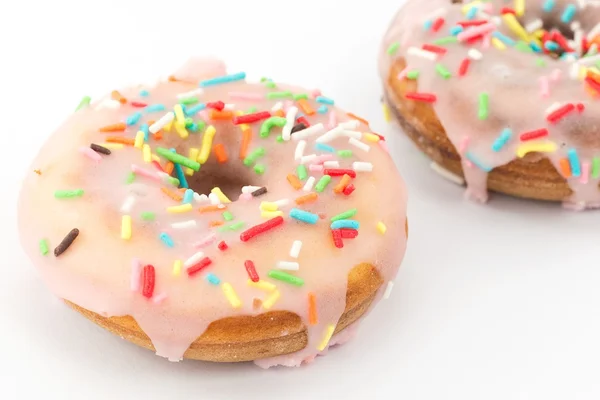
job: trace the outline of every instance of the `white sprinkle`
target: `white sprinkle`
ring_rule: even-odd
[[[305,164],[309,163],[314,160],[318,158],[318,157],[315,153],[309,155],[303,156],[300,159],[300,164]]]
[[[525,28],[528,33],[531,33],[543,27],[543,21],[539,18],[536,19],[531,21],[525,25]]]
[[[385,291],[384,294],[383,298],[385,299],[389,299],[390,296],[394,285],[392,281],[389,281]]]
[[[458,185],[463,186],[465,182],[464,179],[457,175],[456,175],[449,171],[445,169],[433,161],[430,165],[430,166],[434,171],[444,178]]]
[[[172,121],[173,121],[174,117],[175,117],[174,112],[170,111],[171,112],[168,112],[164,115],[157,121],[149,127],[149,131],[154,134],[164,127],[167,124]]]
[[[292,244],[289,255],[293,258],[296,259],[298,258],[302,247],[302,241],[296,240]]]
[[[271,112],[275,112],[280,110],[283,109],[283,104],[282,102],[278,102],[272,107]]]
[[[196,248],[202,248],[207,246],[213,243],[217,238],[216,234],[213,232],[203,238],[198,242],[193,245]]]
[[[300,131],[295,132],[292,136],[293,141],[297,141],[305,139],[311,136],[319,134],[323,132],[325,128],[323,124],[322,123],[318,123]]]
[[[277,263],[277,268],[281,270],[298,271],[299,269],[299,263],[295,262],[284,261],[280,261],[278,262]]]
[[[570,68],[569,73],[569,77],[573,80],[577,80],[579,75],[580,65],[576,63],[573,63]]]
[[[340,166],[339,162],[337,161],[325,161],[323,164],[324,168],[339,168]]]
[[[354,138],[350,138],[348,143],[366,152],[369,152],[370,148],[370,146]]]
[[[574,30],[574,41],[573,39],[574,45],[571,47],[574,47],[577,54],[581,56],[583,50],[582,47],[582,41],[584,34],[584,32],[580,29],[576,29],[578,30]]]
[[[374,169],[372,163],[366,162],[353,162],[352,166],[354,171],[359,172],[370,172]]]
[[[344,130],[353,130],[357,129],[360,125],[360,121],[353,119],[348,121],[340,123],[338,126]]]
[[[563,104],[559,102],[556,102],[551,105],[545,110],[546,115],[548,115],[560,108]]]
[[[133,206],[135,202],[135,197],[131,195],[127,196],[120,209],[122,213],[126,214],[130,213]]]
[[[210,202],[212,205],[216,205],[221,204],[221,202],[218,196],[214,193],[210,193],[208,196],[208,198]]]
[[[331,141],[335,139],[341,135],[343,130],[345,130],[339,124],[338,126],[328,131],[324,134],[316,139],[317,144],[318,143],[326,143]]]
[[[186,92],[181,93],[177,95],[177,98],[180,100],[189,99],[198,96],[202,95],[204,91],[203,90],[202,88],[199,88]]]
[[[155,304],[159,304],[163,302],[167,297],[167,294],[165,293],[161,293],[156,295],[152,298],[152,302]]]
[[[279,209],[287,206],[290,204],[290,200],[288,199],[281,199],[276,201],[272,202],[275,204],[276,204]]]
[[[592,56],[583,58],[578,61],[577,63],[581,65],[589,65],[594,64],[598,61],[600,61],[600,54],[597,54]]]
[[[235,110],[235,104],[231,103],[228,103],[224,105],[224,110],[226,110],[230,111]]]
[[[286,114],[286,123],[282,130],[282,137],[284,141],[289,141],[291,137],[291,132],[293,128],[295,122],[296,116],[298,112],[298,108],[294,106],[293,106],[288,109],[288,110]]]
[[[197,224],[195,220],[189,220],[187,221],[175,223],[172,223],[171,226],[174,229],[187,229],[194,228],[198,225]]]
[[[194,192],[193,196],[195,201],[198,203],[205,203],[209,201],[208,196],[207,196],[204,194],[199,194],[195,192]]]
[[[412,55],[432,61],[435,61],[437,57],[437,54],[432,52],[428,51],[415,47],[409,47],[407,51],[408,55]]]
[[[261,188],[261,186],[246,186],[242,187],[242,193],[246,194],[250,194],[255,191]]]
[[[581,27],[581,23],[578,21],[573,21],[570,25],[570,29],[573,31],[579,30]]]
[[[132,261],[131,270],[130,287],[131,291],[138,291],[140,287],[141,269],[141,263],[139,259],[135,258]]]
[[[345,137],[353,138],[359,140],[362,138],[362,132],[357,131],[345,130],[343,132],[342,130],[342,135],[347,136]]]
[[[316,178],[312,176],[308,178],[303,188],[303,191],[308,192],[310,192],[315,184]]]
[[[96,110],[109,109],[117,109],[122,105],[119,101],[111,99],[106,99],[102,101],[95,107]]]
[[[295,160],[298,160],[302,158],[307,144],[308,143],[304,140],[300,140],[297,145],[295,150],[295,154],[294,156]]]
[[[483,57],[483,55],[479,50],[472,48],[468,51],[468,57],[473,60],[481,60]]]
[[[184,262],[184,268],[188,268],[192,266],[198,262],[204,257],[204,253],[200,251],[201,252],[198,252],[193,255]]]
[[[502,19],[498,16],[492,16],[490,20],[494,25],[498,26],[502,25]]]

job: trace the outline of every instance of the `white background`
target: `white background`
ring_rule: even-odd
[[[0,293],[0,398],[94,399],[383,398],[406,399],[598,399],[600,395],[600,220],[598,212],[574,213],[561,210],[559,206],[522,201],[496,196],[487,207],[464,202],[461,189],[432,173],[424,156],[383,121],[378,100],[381,93],[376,67],[376,57],[380,39],[392,15],[402,1],[190,1],[13,1],[2,2],[0,30],[0,108],[2,136],[0,218],[2,223]],[[219,365],[195,362],[172,364],[101,330],[51,297],[17,244],[15,208],[20,182],[38,147],[86,94],[99,95],[122,84],[167,75],[192,54],[220,56],[228,61],[231,71],[244,70],[257,79],[262,76],[320,89],[343,107],[369,119],[374,129],[388,136],[396,160],[410,189],[409,215],[410,227],[409,248],[390,300],[382,303],[363,324],[356,339],[305,368],[262,370],[252,365]]]

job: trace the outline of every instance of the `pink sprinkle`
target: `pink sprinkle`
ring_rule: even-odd
[[[133,292],[139,291],[140,287],[141,272],[141,268],[142,268],[140,260],[136,258],[135,257],[132,261],[131,268],[131,274],[130,287],[131,291],[135,291]]]
[[[203,120],[208,121],[210,118],[209,111],[207,109],[200,111],[198,114]]]
[[[161,177],[152,171],[147,170],[134,164],[132,164],[131,169],[136,175],[144,176],[145,177],[159,182],[161,181]]]
[[[590,163],[586,161],[581,163],[581,177],[580,182],[583,184],[587,184],[589,179],[590,167]]]
[[[389,153],[389,149],[385,141],[384,140],[380,140],[378,143],[380,147],[381,147],[384,152]]]
[[[310,164],[309,167],[309,171],[314,171],[319,172],[323,171],[324,168],[323,165]]]
[[[549,81],[548,77],[544,76],[543,76],[539,78],[540,84],[540,95],[545,98],[550,96],[550,92]]]
[[[481,44],[481,48],[483,49],[487,49],[490,47],[491,43],[491,36],[489,35],[485,35],[487,36],[484,36]]]
[[[480,35],[485,35],[492,32],[496,30],[496,25],[490,22],[485,24],[473,27],[461,32],[457,35],[457,39],[461,42],[463,42]]]
[[[251,193],[243,193],[239,196],[238,200],[244,201],[248,201],[252,199],[253,195],[252,197]]]
[[[161,293],[153,297],[152,302],[155,304],[159,304],[163,302],[167,297],[167,294],[165,293]]]
[[[95,151],[88,147],[81,147],[79,150],[80,152],[92,160],[96,162],[102,161],[102,157],[97,153]]]
[[[487,3],[483,5],[482,4],[481,9],[487,13],[492,13],[493,11],[493,7],[492,3]]]
[[[335,112],[335,111],[331,110],[329,114],[328,125],[328,129],[332,129],[336,127],[338,123],[337,120],[337,116]]]
[[[231,99],[236,100],[243,100],[254,101],[263,99],[262,95],[258,93],[254,93],[234,92],[229,92],[229,95]]]
[[[315,98],[322,95],[321,91],[318,89],[316,89],[312,91],[311,94],[312,97]]]
[[[194,247],[199,248],[205,247],[210,244],[214,242],[217,238],[215,233],[211,233],[211,234],[207,236],[200,241],[194,244]]]
[[[464,137],[459,146],[459,152],[460,154],[464,154],[469,144],[469,137]]]
[[[333,154],[323,154],[314,159],[311,163],[311,164],[315,164],[322,165],[324,162],[329,161],[335,158]]]
[[[399,80],[403,80],[406,78],[408,71],[409,73],[409,69],[410,68],[406,67],[398,74],[397,79]]]
[[[561,77],[562,76],[562,72],[560,69],[557,69],[553,70],[550,76],[550,80],[554,82],[558,81]]]

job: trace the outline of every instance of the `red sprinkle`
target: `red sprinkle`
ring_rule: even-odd
[[[340,228],[341,236],[342,238],[347,239],[353,239],[357,237],[358,235],[358,230],[347,228],[342,228],[341,230]]]
[[[344,247],[342,238],[342,234],[340,230],[338,229],[334,229],[336,230],[332,230],[332,235],[334,244],[336,248],[342,248]]]
[[[566,39],[558,30],[554,30],[552,33],[552,38],[556,43],[560,45],[562,49],[567,52],[572,52],[573,50],[569,45]]]
[[[469,69],[470,65],[471,62],[469,58],[465,58],[461,63],[460,68],[459,66],[459,71],[458,73],[461,77],[466,75]]]
[[[444,25],[445,21],[445,19],[441,17],[435,20],[431,28],[433,32],[438,32],[440,28]]]
[[[240,239],[242,242],[246,242],[258,235],[266,232],[282,224],[283,224],[284,220],[282,216],[278,216],[267,221],[261,224],[256,225],[253,227],[245,231],[240,234]]]
[[[575,111],[575,106],[571,103],[570,103],[561,107],[553,112],[547,116],[547,120],[552,123],[556,123],[558,122],[572,112]]]
[[[161,172],[165,172],[164,170],[158,161],[154,160],[153,159],[152,163],[156,169],[160,171]]]
[[[199,262],[192,266],[187,269],[188,276],[190,276],[190,277],[194,275],[212,263],[211,259],[207,257],[202,258]]]
[[[441,55],[443,55],[447,53],[447,49],[446,49],[442,47],[428,44],[424,44],[422,47],[422,49],[427,51],[435,53]]]
[[[242,124],[246,124],[256,122],[265,119],[269,118],[272,114],[268,111],[263,111],[261,112],[239,116],[234,117],[233,120],[233,124],[237,125]]]
[[[526,132],[520,135],[520,140],[522,141],[526,141],[548,136],[549,132],[546,128],[542,128],[535,130]]]
[[[135,107],[140,108],[146,107],[147,105],[146,103],[136,102],[130,102],[131,106]]]
[[[306,127],[310,127],[311,125],[308,121],[303,115],[302,117],[298,118],[297,118],[296,122],[304,124]]]
[[[466,44],[471,45],[473,45],[484,38],[484,35],[482,34],[475,36],[467,40],[466,39]]]
[[[228,246],[225,241],[221,241],[218,245],[218,249],[222,251],[224,251],[228,249]]]
[[[324,175],[328,175],[333,177],[342,176],[346,174],[350,176],[351,178],[355,178],[356,177],[356,173],[354,170],[350,169],[324,169],[323,173]]]
[[[585,82],[593,89],[598,93],[600,93],[600,83],[596,82],[594,79],[589,76],[588,75],[585,79]]]
[[[437,100],[437,96],[434,94],[424,93],[410,92],[405,94],[405,98],[412,100],[425,102],[429,103],[433,103]]]
[[[221,111],[224,109],[225,105],[222,101],[218,101],[216,102],[210,102],[206,103],[206,107],[209,108],[215,109],[219,111]]]
[[[343,194],[347,196],[348,196],[353,192],[355,191],[355,186],[353,184],[349,184],[343,191]]]
[[[250,260],[246,260],[244,263],[245,268],[249,277],[253,282],[257,282],[259,281],[259,277],[256,270],[254,263]]]
[[[507,14],[511,14],[516,15],[516,14],[515,10],[509,7],[503,7],[501,10],[501,14],[503,15]]]
[[[584,111],[585,109],[585,105],[581,103],[579,103],[575,106],[577,107],[577,111],[580,113]]]
[[[468,27],[477,26],[485,24],[489,22],[488,20],[475,20],[471,21],[461,21],[456,23],[464,28]]]
[[[155,270],[154,266],[150,265],[146,265],[143,269],[143,277],[142,292],[143,296],[147,298],[151,298],[153,294],[155,285]]]

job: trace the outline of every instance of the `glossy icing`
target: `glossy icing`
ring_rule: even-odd
[[[597,97],[600,92],[583,79],[600,81],[596,64],[599,60],[593,41],[600,32],[600,9],[596,3],[584,1],[551,0],[541,1],[479,1],[454,4],[448,0],[434,0],[424,3],[418,0],[409,0],[393,19],[383,41],[379,61],[380,75],[387,83],[392,63],[399,58],[406,60],[407,71],[418,71],[418,92],[436,95],[437,100],[431,104],[449,139],[460,153],[467,187],[466,197],[483,202],[487,200],[487,175],[490,170],[525,155],[544,154],[567,181],[572,193],[563,203],[566,207],[579,210],[600,207],[600,140]],[[541,24],[550,33],[555,28],[576,39],[567,43],[571,48],[558,59],[531,49],[541,42],[536,35]],[[470,43],[459,41],[471,29],[487,29],[482,39]],[[569,113],[557,122],[548,121],[548,116],[556,109],[573,104]],[[523,141],[521,134],[547,128],[548,136]],[[448,51],[444,54],[419,52],[424,46],[435,45]],[[485,22],[485,28],[468,26],[461,30],[455,27],[468,21]],[[480,115],[482,93],[488,96],[488,112]],[[464,77],[458,72],[467,58],[470,64]],[[442,42],[452,37],[461,38],[458,42]],[[555,46],[542,37],[544,46]],[[442,77],[448,71],[452,76]],[[588,36],[587,44],[581,41]]]
[[[241,161],[242,126],[226,121],[215,121],[207,108],[192,117],[195,123],[206,122],[206,128],[195,133],[191,124],[185,140],[174,126],[160,130],[161,139],[150,133],[147,143],[162,167],[166,168],[165,158],[156,156],[158,147],[170,148],[187,157],[191,148],[201,149],[210,125],[217,129],[207,160],[195,174],[186,178],[197,192],[192,202],[192,212],[170,213],[167,208],[184,204],[164,194],[162,187],[178,193],[152,163],[144,161],[144,150],[127,145],[108,155],[88,152],[91,143],[103,145],[109,136],[134,139],[143,123],[157,121],[176,106],[179,94],[197,90],[200,82],[226,75],[225,66],[217,60],[190,60],[174,76],[176,81],[159,82],[153,87],[136,87],[121,91],[112,98],[124,97],[124,105],[108,97],[82,107],[70,116],[42,147],[24,183],[19,202],[20,235],[23,246],[55,295],[104,316],[132,315],[154,344],[157,354],[173,361],[180,360],[191,343],[215,320],[236,315],[255,315],[266,311],[264,304],[274,294],[249,286],[244,262],[251,259],[261,280],[275,285],[280,295],[269,310],[289,310],[300,316],[308,330],[308,346],[292,356],[295,364],[318,355],[328,329],[336,324],[344,310],[348,272],[359,263],[369,263],[377,268],[384,281],[379,294],[395,276],[405,251],[406,194],[404,184],[379,138],[365,125],[326,101],[308,96],[306,103],[318,113],[305,117],[312,125],[324,123],[322,133],[307,138],[303,156],[317,156],[295,160],[298,143],[293,134],[290,141],[275,140],[284,128],[275,126],[266,139],[258,135],[265,119],[248,125],[253,132],[247,155],[264,146],[265,154],[256,161],[266,169],[262,175]],[[284,108],[284,114],[299,103],[288,94],[280,99],[266,99],[268,92],[309,93],[302,89],[270,82],[250,83],[241,80],[202,88],[197,104],[223,101],[226,110],[247,112],[251,106],[260,111]],[[316,190],[315,186],[295,190],[286,179],[302,161],[318,183],[324,174],[320,165],[327,161],[352,170],[355,162],[371,162],[372,172],[359,171],[351,182],[357,189],[349,195],[332,191],[342,178],[334,176],[317,201],[297,206],[293,200]],[[274,217],[261,217],[260,203],[289,199],[289,203],[279,202],[284,224],[247,242],[241,241],[241,232]],[[355,207],[358,211],[351,219],[361,224],[356,239],[344,239],[344,248],[333,246],[330,218]],[[285,271],[305,280],[301,287],[271,279],[268,275],[281,261],[298,262],[299,271]],[[198,209],[212,204],[204,195],[217,185],[230,197],[226,216],[222,211],[201,213]],[[177,274],[175,260],[185,261],[201,250],[213,263],[189,278],[184,265]],[[73,227],[81,233],[63,254],[56,258],[51,252]],[[155,285],[147,299],[140,267],[154,265]],[[320,215],[315,225],[289,218],[293,207]],[[259,197],[239,193],[246,185],[265,186],[269,192]],[[317,324],[309,324],[308,293],[316,295]],[[80,197],[55,199],[56,190],[84,190]],[[129,122],[124,132],[100,132],[107,125]],[[229,161],[218,163],[213,146],[222,144]],[[317,140],[336,150],[353,150],[350,157],[341,157],[321,145],[316,149]],[[231,287],[241,304],[235,309],[223,291]],[[289,255],[294,240],[303,242],[297,260]],[[131,238],[123,231],[125,216],[131,217]],[[290,364],[289,359],[263,360],[267,365]],[[166,233],[174,244],[171,249],[158,236]],[[144,212],[156,213],[152,222],[141,219]],[[332,140],[323,140],[322,134],[335,128]],[[134,164],[138,169],[133,182],[127,183]],[[349,136],[361,141],[362,149],[349,143]],[[385,235],[376,228],[380,220],[387,228]],[[51,250],[40,255],[40,240]],[[240,222],[245,224],[236,230],[224,228]],[[261,299],[264,305],[254,308],[255,299]],[[149,112],[161,103],[165,110]],[[209,227],[215,220],[226,225]],[[218,248],[224,240],[227,250]]]

